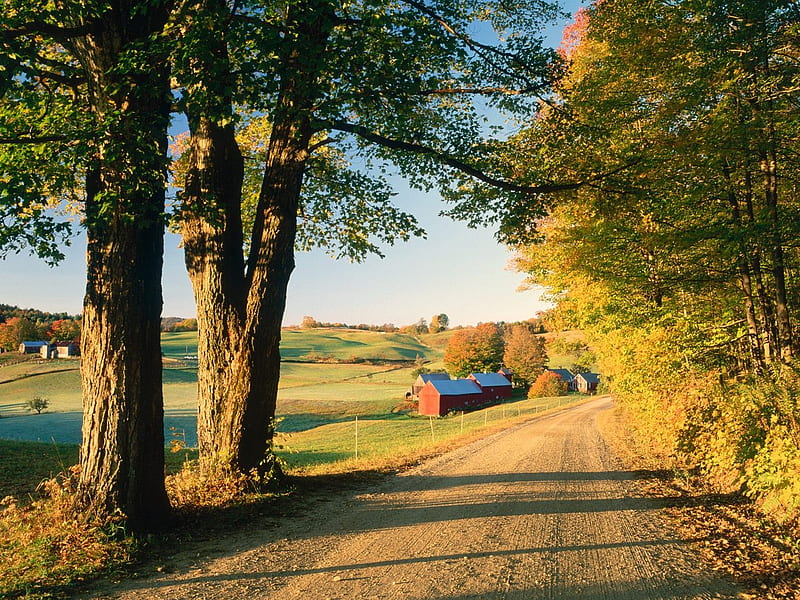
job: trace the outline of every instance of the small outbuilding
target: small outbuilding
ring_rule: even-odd
[[[427,381],[419,393],[419,414],[425,415],[442,416],[453,410],[467,410],[476,408],[486,403],[483,392],[476,382],[470,379],[448,380],[434,379]]]
[[[49,343],[45,341],[22,341],[19,346],[19,352],[22,354],[39,354],[42,352],[42,348],[49,348]]]
[[[436,372],[434,373],[424,373],[419,375],[412,386],[411,392],[413,396],[418,396],[425,384],[429,381],[439,381],[450,380],[450,375],[444,372]]]
[[[575,375],[574,379],[576,390],[581,393],[588,394],[595,394],[600,381],[600,375],[595,373],[580,373]]]
[[[575,378],[573,373],[567,369],[547,369],[548,373],[549,372],[555,373],[557,375],[567,384],[570,391],[576,391],[574,378]]]
[[[495,403],[511,397],[512,393],[512,384],[503,374],[497,373],[473,373],[469,375],[469,379],[476,382],[483,392],[485,404]]]
[[[66,358],[75,357],[80,355],[80,349],[78,343],[71,341],[64,341],[51,344],[50,349],[50,356],[53,358]]]
[[[498,373],[502,375],[511,383],[513,383],[513,371],[508,368],[504,367],[500,369],[499,368]]]

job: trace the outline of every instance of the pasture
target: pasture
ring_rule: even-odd
[[[293,362],[283,362],[278,403],[278,414],[283,431],[296,432],[358,416],[368,418],[389,414],[403,398],[412,381],[412,361],[420,357],[426,360],[440,360],[442,351],[428,346],[417,338],[405,335],[342,329],[283,330],[282,357]],[[33,359],[0,367],[0,439],[6,439],[76,444],[80,442],[81,406],[79,360],[45,361]],[[190,358],[197,353],[197,332],[162,333],[162,353],[165,359],[163,374],[165,413],[165,434],[168,441],[174,435],[184,437],[189,446],[196,444],[195,425],[197,373]],[[49,406],[40,416],[27,411],[25,403],[36,395],[48,398]],[[326,362],[303,362],[317,359]]]
[[[481,435],[489,428],[505,426],[512,420],[527,417],[583,398],[568,397],[531,400],[516,398],[506,403],[474,412],[430,419],[399,409],[413,380],[414,361],[421,356],[433,370],[442,368],[442,355],[452,331],[416,337],[363,331],[314,329],[284,331],[287,360],[282,363],[277,412],[278,419],[276,449],[292,473],[338,473],[361,469],[388,468],[470,436]],[[37,476],[53,475],[76,461],[81,433],[81,404],[78,360],[46,361],[35,359],[0,367],[0,441],[0,455],[10,470],[14,464],[24,470],[26,452],[34,462]],[[164,357],[165,443],[174,439],[189,447],[196,446],[197,374],[190,358],[197,352],[197,338],[194,332],[164,333],[162,343]],[[49,398],[49,408],[39,416],[26,410],[25,402],[37,394]],[[13,473],[9,470],[0,482],[0,497],[6,493],[19,493],[25,482],[15,486]],[[181,457],[168,453],[169,470],[175,470]],[[326,362],[303,362],[315,358]]]

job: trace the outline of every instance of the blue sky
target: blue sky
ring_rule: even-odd
[[[284,325],[299,324],[305,314],[326,322],[364,323],[405,325],[423,318],[429,321],[434,314],[447,313],[452,325],[473,325],[479,322],[524,320],[547,308],[536,290],[516,291],[524,277],[507,269],[511,256],[507,249],[496,242],[492,231],[484,229],[475,230],[437,215],[444,207],[437,194],[410,190],[400,183],[396,187],[398,205],[414,214],[428,233],[428,237],[384,248],[385,258],[371,257],[359,265],[332,259],[322,252],[298,253],[290,286]],[[79,237],[68,250],[66,260],[54,269],[25,254],[12,255],[0,263],[0,303],[55,312],[80,313],[85,284],[85,244]],[[177,236],[168,235],[165,243],[163,315],[189,317],[194,315],[194,303]],[[560,28],[553,28],[548,39],[555,45],[560,38]],[[573,13],[580,4],[578,0],[568,0],[565,8]]]

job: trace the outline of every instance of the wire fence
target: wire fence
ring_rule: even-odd
[[[286,459],[291,465],[299,467],[312,467],[324,464],[343,463],[350,465],[355,462],[361,465],[414,453],[490,427],[496,427],[583,402],[589,397],[571,395],[562,397],[510,401],[473,411],[456,411],[444,417],[409,415],[403,418],[388,419],[355,417],[349,422],[340,422],[320,431],[303,434],[289,434],[282,444],[286,452]]]

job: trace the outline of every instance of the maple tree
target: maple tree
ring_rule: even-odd
[[[530,326],[526,324],[517,324],[509,327],[505,333],[504,338],[505,344],[502,364],[512,370],[514,380],[519,384],[528,385],[535,381],[542,372],[547,361],[544,338],[533,333]]]
[[[464,377],[472,373],[497,372],[503,365],[504,340],[502,330],[496,323],[483,323],[474,328],[457,330],[449,339],[443,360],[449,374],[454,377]]]
[[[551,371],[544,371],[539,373],[535,380],[531,385],[528,391],[528,397],[532,398],[553,397],[566,395],[568,389],[568,385],[558,374]]]
[[[25,317],[13,317],[6,320],[5,323],[0,324],[0,347],[8,351],[16,351],[23,341],[38,341],[44,338],[46,328]]]
[[[81,334],[80,321],[72,319],[60,319],[53,322],[50,326],[47,332],[48,338],[52,341],[80,341]]]
[[[165,524],[169,508],[163,477],[164,450],[160,347],[161,273],[170,95],[167,54],[162,38],[173,3],[160,1],[137,5],[121,2],[67,2],[55,4],[3,0],[0,28],[0,68],[5,73],[0,88],[0,208],[5,226],[0,233],[0,251],[28,246],[51,263],[61,257],[57,237],[69,228],[65,222],[55,222],[56,209],[71,206],[80,211],[87,236],[87,283],[83,314],[84,343],[81,370],[84,410],[80,473],[75,504],[88,515],[101,517],[123,513],[132,529],[148,530]]]

